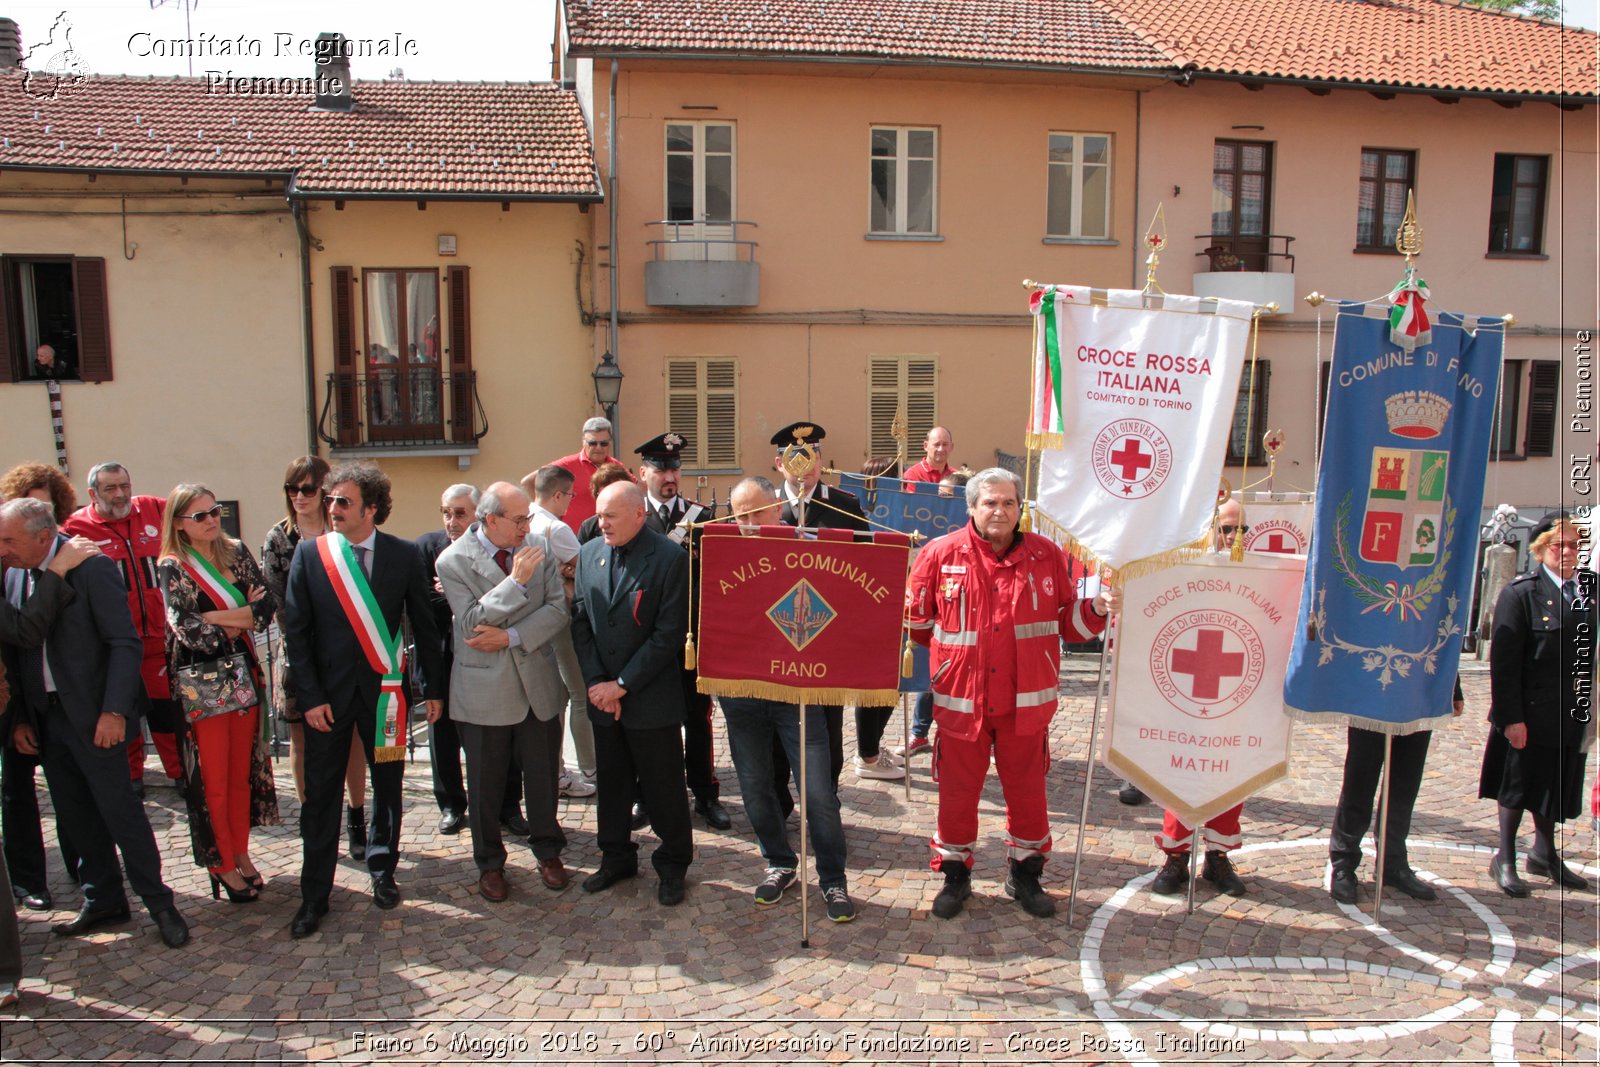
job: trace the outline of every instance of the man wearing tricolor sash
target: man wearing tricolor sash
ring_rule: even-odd
[[[372,778],[373,811],[366,859],[372,878],[374,904],[385,909],[396,907],[401,897],[394,880],[401,820],[401,789],[410,702],[403,653],[402,620],[409,617],[422,669],[429,721],[437,719],[442,709],[440,646],[431,611],[426,566],[413,543],[377,531],[391,512],[390,479],[372,464],[349,464],[334,469],[326,480],[330,533],[299,544],[292,562],[286,591],[285,634],[299,706],[306,709],[306,799],[302,810],[303,866],[301,882],[302,904],[290,929],[296,939],[314,933],[326,913],[338,851],[343,775],[353,729],[363,742]]]

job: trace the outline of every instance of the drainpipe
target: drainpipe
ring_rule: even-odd
[[[315,377],[310,251],[310,238],[303,200],[291,200],[291,210],[295,221],[299,240],[302,306],[302,319],[306,410],[307,454],[315,456],[319,452],[316,428]]]
[[[1143,257],[1139,254],[1142,246],[1141,233],[1138,229],[1140,218],[1140,186],[1142,142],[1142,98],[1145,93],[1141,90],[1135,93],[1136,115],[1135,129],[1133,194],[1134,212],[1133,238],[1130,242],[1133,246],[1132,267],[1133,276],[1129,287],[1136,290],[1143,288],[1144,283],[1140,273],[1143,263]]]
[[[617,90],[619,71],[618,59],[611,59],[608,122],[608,184],[607,195],[610,238],[609,275],[609,297],[610,309],[608,329],[608,348],[620,368],[621,361],[618,346],[619,313],[618,238],[617,153]],[[620,440],[620,431],[613,416],[613,440]]]

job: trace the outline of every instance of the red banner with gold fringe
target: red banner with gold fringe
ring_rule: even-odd
[[[764,526],[745,536],[737,525],[706,525],[701,545],[698,633],[698,689],[708,694],[810,703],[884,705],[897,701],[903,637],[904,596],[910,553],[910,538],[899,533],[856,534],[846,530],[823,529],[815,540],[799,537],[794,527]]]

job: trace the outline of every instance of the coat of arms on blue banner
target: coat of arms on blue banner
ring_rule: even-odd
[[[1440,314],[1428,341],[1409,352],[1393,344],[1380,308],[1345,303],[1337,316],[1311,551],[1301,599],[1299,622],[1283,690],[1288,713],[1309,720],[1331,715],[1349,724],[1393,734],[1422,729],[1451,713],[1456,658],[1467,626],[1476,559],[1477,527],[1502,358],[1504,320]]]

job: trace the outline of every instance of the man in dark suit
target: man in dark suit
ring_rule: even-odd
[[[373,812],[366,858],[378,908],[397,907],[401,896],[394,879],[400,833],[405,732],[402,725],[411,700],[399,657],[403,615],[410,621],[421,665],[428,720],[435,723],[442,710],[440,643],[434,624],[426,567],[415,544],[377,531],[392,509],[390,480],[376,466],[356,463],[340,466],[329,473],[326,490],[331,533],[298,544],[286,586],[285,637],[299,706],[305,708],[306,796],[302,811],[303,863],[301,882],[302,904],[291,925],[291,935],[299,939],[315,932],[326,913],[338,851],[343,777],[354,729],[361,739],[372,775]],[[362,614],[368,591],[379,617]]]
[[[103,557],[88,559],[66,576],[75,596],[60,611],[38,650],[4,645],[7,672],[17,692],[21,721],[13,725],[13,741],[23,753],[40,754],[57,814],[80,855],[78,874],[86,900],[77,918],[53,928],[61,936],[77,936],[102,925],[127,921],[130,914],[116,851],[120,849],[129,882],[147,906],[165,944],[175,948],[189,941],[189,929],[174,905],[173,892],[161,881],[160,860],[153,832],[133,788],[127,762],[127,738],[138,729],[136,713],[143,647],[128,610],[125,591],[115,566]],[[7,578],[6,597],[13,605],[23,608],[66,539],[57,530],[51,506],[25,497],[0,505],[0,561],[16,569]]]
[[[462,773],[462,745],[453,721],[449,716],[448,691],[453,665],[451,642],[451,611],[437,576],[436,563],[440,554],[470,527],[479,497],[477,487],[463,483],[449,486],[442,494],[440,508],[442,527],[424,533],[414,541],[428,569],[435,627],[441,640],[441,662],[444,673],[445,709],[439,720],[429,725],[429,752],[434,796],[440,811],[438,832],[449,835],[459,834],[466,824],[467,796]]]
[[[681,453],[688,441],[680,434],[667,431],[633,450],[642,458],[637,471],[639,483],[646,491],[646,526],[690,551],[690,580],[698,579],[693,554],[697,550],[699,534],[694,525],[714,519],[716,508],[686,499],[679,492]],[[713,829],[724,830],[731,828],[731,821],[719,799],[720,784],[715,774],[710,696],[697,691],[697,671],[684,667],[682,675],[687,713],[684,729],[685,775],[688,787],[695,797],[694,809]],[[642,826],[647,819],[636,810],[633,826]]]
[[[603,490],[597,502],[601,537],[582,546],[577,562],[572,625],[574,641],[586,680],[596,749],[598,841],[602,854],[600,868],[582,884],[587,892],[598,892],[637,873],[637,844],[632,840],[629,816],[635,781],[660,844],[651,858],[660,878],[658,901],[668,907],[684,899],[684,876],[694,856],[690,812],[683,784],[682,726],[686,715],[680,665],[687,625],[688,555],[646,525],[645,492],[633,483],[616,483]]]

